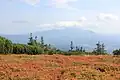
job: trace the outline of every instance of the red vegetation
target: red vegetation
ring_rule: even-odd
[[[72,56],[54,55],[17,55],[0,55],[0,80],[120,80],[120,57],[118,56],[115,57],[111,56]]]

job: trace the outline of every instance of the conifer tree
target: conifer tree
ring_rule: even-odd
[[[76,51],[79,51],[79,49],[77,45],[76,47]]]
[[[35,45],[38,45],[37,40],[37,36],[35,36],[35,40],[34,41]]]
[[[99,41],[96,45],[97,45],[97,46],[96,50],[97,54],[101,54],[101,45]]]
[[[104,43],[102,44],[101,45],[99,41],[96,45],[98,47],[94,49],[93,52],[94,54],[98,55],[105,54],[105,47]]]
[[[44,40],[42,35],[41,38],[41,46],[44,47]]]
[[[83,47],[80,47],[80,52],[83,52]]]
[[[73,49],[73,41],[71,41],[70,48],[71,52]]]
[[[86,52],[86,50],[84,48],[82,52]]]
[[[104,42],[101,46],[101,52],[104,53],[105,53],[105,47]]]
[[[30,37],[29,40],[28,45],[34,45],[34,41],[33,38],[32,33],[30,33]]]

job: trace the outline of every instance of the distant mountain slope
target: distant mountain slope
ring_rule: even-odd
[[[27,43],[28,41],[29,35],[0,35],[3,36],[11,40],[16,43]]]
[[[95,45],[97,42],[98,41],[104,42],[107,47],[106,47],[109,52],[113,51],[112,50],[112,49],[119,48],[120,46],[120,39],[118,35],[103,35],[97,34],[93,32],[88,30],[84,30],[79,28],[64,28],[66,29],[56,30],[52,30],[40,32],[36,32],[32,34],[35,36],[36,35],[40,40],[40,36],[43,36],[46,43],[49,43],[54,45],[58,48],[62,49],[63,50],[67,50],[69,49],[70,41],[73,41],[74,43],[74,45],[81,46],[85,47],[87,50],[91,50],[95,47],[97,46]],[[7,37],[7,38],[12,40],[13,42],[22,43],[26,43],[28,42],[29,34],[25,34],[27,35],[0,35],[3,36]]]

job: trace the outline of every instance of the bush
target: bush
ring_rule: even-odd
[[[6,53],[4,54],[11,53],[12,53],[13,49],[12,45],[13,47],[12,42],[12,41],[9,40],[5,38],[0,36],[0,53]]]
[[[120,55],[120,49],[115,50],[113,51],[113,55]]]

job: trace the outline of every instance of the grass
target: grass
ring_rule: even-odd
[[[55,68],[60,67],[58,64],[54,63],[48,63],[47,62],[46,67]]]
[[[89,65],[89,63],[85,62],[81,62],[83,61],[79,62],[73,62],[73,65],[76,66],[85,65]]]

